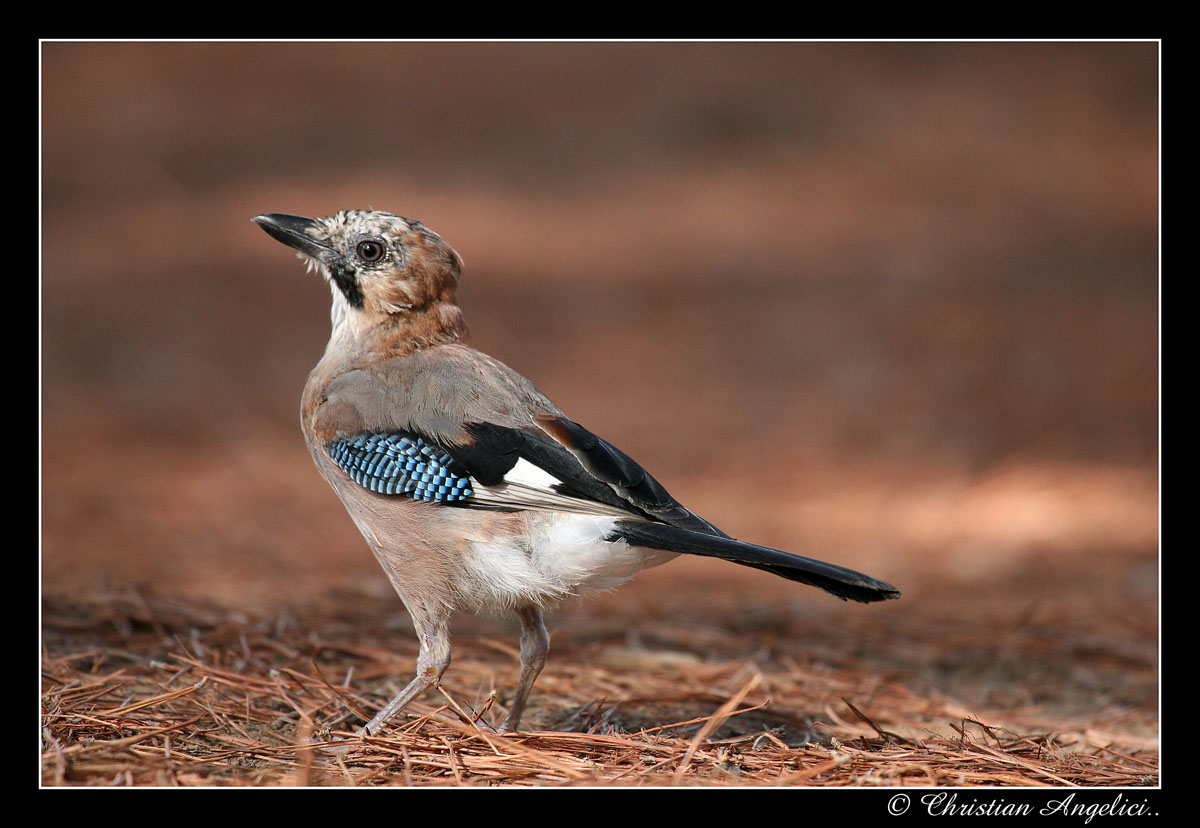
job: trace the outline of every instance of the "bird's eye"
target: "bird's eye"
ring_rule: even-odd
[[[380,260],[384,254],[384,246],[379,242],[370,240],[366,240],[359,243],[356,248],[356,252],[359,258],[366,262],[372,263]]]

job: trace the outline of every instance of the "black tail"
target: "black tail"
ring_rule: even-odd
[[[889,584],[850,569],[722,536],[712,535],[658,523],[630,520],[619,520],[606,540],[622,539],[635,546],[723,559],[739,564],[764,570],[785,578],[818,587],[840,598],[866,603],[899,598],[901,593]]]

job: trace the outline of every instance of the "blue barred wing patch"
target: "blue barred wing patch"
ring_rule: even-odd
[[[382,494],[398,494],[426,501],[459,502],[473,494],[470,478],[454,459],[442,450],[419,437],[396,433],[369,433],[330,442],[328,448],[331,458],[359,484],[372,491]]]

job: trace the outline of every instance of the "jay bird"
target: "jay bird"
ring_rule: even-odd
[[[302,394],[302,431],[319,472],[338,495],[410,613],[419,642],[416,677],[358,733],[375,735],[414,698],[438,682],[451,661],[448,621],[453,609],[514,611],[521,624],[520,679],[502,728],[515,731],[549,649],[542,611],[571,595],[617,587],[638,572],[684,554],[719,558],[820,588],[842,599],[872,602],[900,597],[892,585],[839,566],[736,540],[683,506],[629,456],[569,418],[528,380],[494,358],[465,345],[466,327],[455,297],[463,261],[446,242],[419,222],[381,211],[344,211],[323,219],[271,213],[253,219],[266,233],[291,248],[331,284],[332,335]]]

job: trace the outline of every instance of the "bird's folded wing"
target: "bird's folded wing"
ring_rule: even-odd
[[[561,511],[626,518],[643,517],[710,534],[722,533],[681,505],[652,477],[626,455],[569,420],[570,435],[584,442],[574,452],[544,432],[476,422],[465,425],[471,440],[455,445],[410,430],[365,431],[332,440],[325,446],[332,460],[360,485],[383,495],[398,495],[450,506]]]
[[[565,416],[529,382],[497,361],[460,345],[422,352],[366,370],[349,371],[327,384],[312,417],[312,437],[349,476],[373,491],[463,507],[555,510],[647,519],[713,535],[725,534],[681,505],[665,488],[629,456]]]

